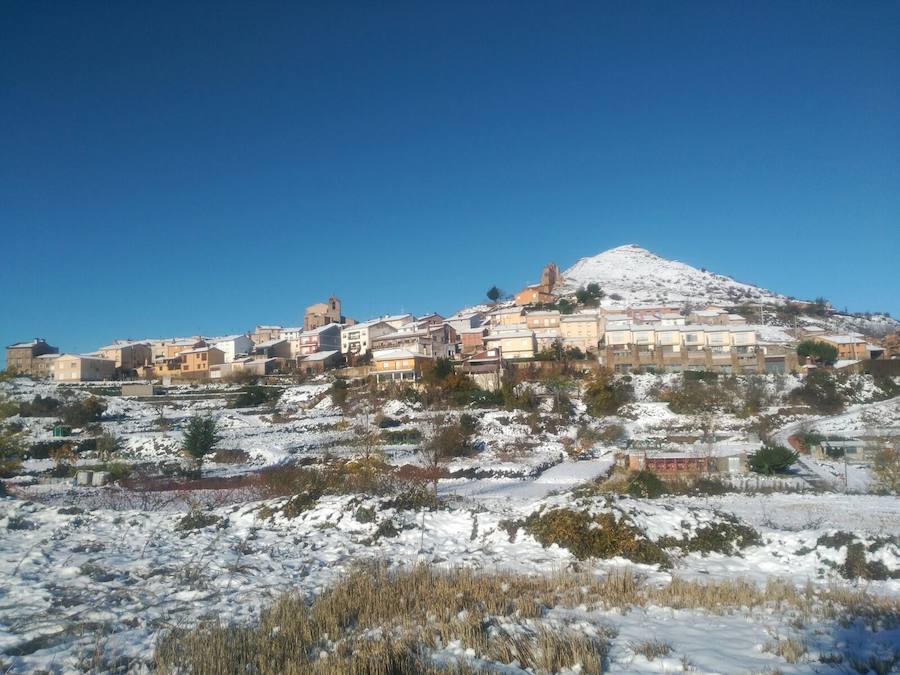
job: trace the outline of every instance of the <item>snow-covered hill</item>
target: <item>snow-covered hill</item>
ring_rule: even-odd
[[[567,288],[572,290],[591,282],[597,282],[607,295],[603,305],[617,306],[690,302],[694,304],[713,303],[732,305],[747,303],[784,303],[787,297],[750,284],[738,282],[729,277],[698,269],[684,263],[663,258],[634,244],[611,249],[594,256],[581,259],[563,273]]]

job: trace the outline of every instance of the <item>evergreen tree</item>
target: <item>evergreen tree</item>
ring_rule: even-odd
[[[220,438],[217,433],[217,422],[209,416],[196,415],[190,418],[184,434],[184,448],[187,454],[195,460],[198,471],[205,456],[210,453]]]

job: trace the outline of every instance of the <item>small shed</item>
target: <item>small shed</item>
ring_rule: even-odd
[[[133,396],[137,397],[150,396],[154,396],[156,393],[156,388],[151,382],[129,382],[121,384],[121,396]]]

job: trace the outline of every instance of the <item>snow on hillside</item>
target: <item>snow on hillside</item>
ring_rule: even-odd
[[[740,283],[729,277],[697,269],[684,263],[660,257],[634,244],[611,249],[594,256],[581,259],[563,273],[567,288],[572,290],[591,282],[597,282],[605,292],[609,305],[616,306],[674,303],[720,303],[732,305],[749,302],[780,303],[787,301],[784,296],[750,284]],[[621,296],[621,301],[610,296]]]

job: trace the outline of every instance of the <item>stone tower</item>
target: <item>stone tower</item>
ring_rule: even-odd
[[[558,267],[553,261],[544,267],[541,275],[540,286],[541,291],[548,293],[553,294],[556,288],[562,285],[563,279]]]

